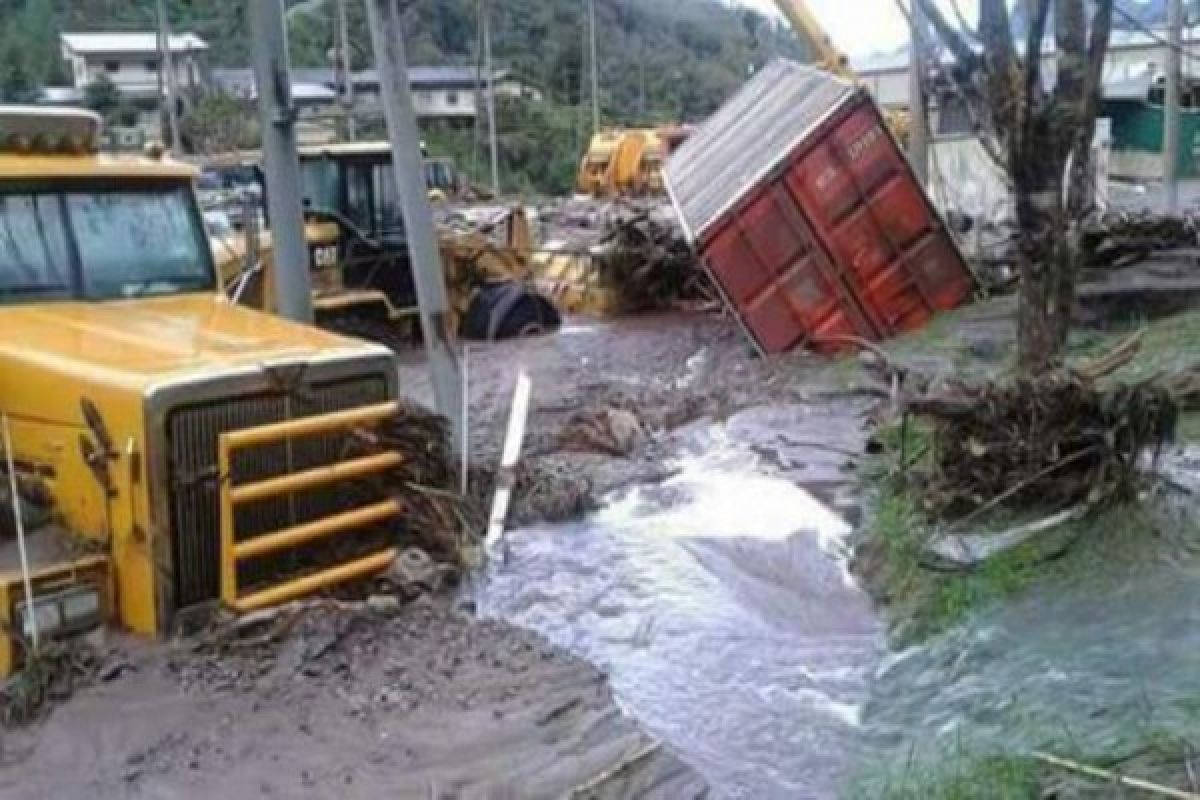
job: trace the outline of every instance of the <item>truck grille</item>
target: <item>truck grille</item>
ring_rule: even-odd
[[[266,392],[176,408],[167,417],[169,460],[169,507],[173,544],[175,603],[177,609],[216,599],[219,595],[220,540],[217,461],[218,436],[223,432],[388,401],[388,383],[380,374],[312,385],[300,393]],[[336,460],[345,448],[345,436],[316,436],[291,442],[254,448],[239,455],[232,466],[233,480],[240,484],[323,465]],[[336,485],[323,490],[265,501],[238,510],[239,541],[301,523],[354,506],[356,498],[348,495],[343,487]],[[247,565],[243,578],[249,585],[255,583],[255,565]]]

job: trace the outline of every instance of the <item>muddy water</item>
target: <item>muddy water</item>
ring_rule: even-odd
[[[867,598],[849,578],[844,551],[845,522],[786,477],[769,475],[753,448],[775,448],[776,419],[751,414],[721,427],[698,431],[680,444],[680,473],[668,482],[627,492],[600,512],[576,524],[511,531],[508,557],[478,588],[479,609],[537,631],[597,665],[610,676],[619,700],[631,714],[708,778],[721,797],[827,797],[835,795],[860,745],[859,721],[869,679],[880,656],[881,634]]]
[[[1022,754],[1036,748],[1111,756],[1134,751],[1154,734],[1195,741],[1200,700],[1200,532],[1197,528],[1195,498],[1200,488],[1200,450],[1194,448],[1164,457],[1159,470],[1181,489],[1147,501],[1154,512],[1154,531],[1128,530],[1132,541],[1124,547],[1094,547],[1091,559],[1074,570],[1070,579],[1044,579],[1017,598],[973,615],[964,625],[915,648],[891,655],[881,666],[864,717],[864,736],[894,763],[917,758],[937,760],[957,751]]]

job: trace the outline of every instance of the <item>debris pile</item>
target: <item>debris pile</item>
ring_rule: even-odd
[[[480,507],[459,492],[459,467],[450,445],[449,423],[445,418],[413,404],[402,404],[401,410],[375,430],[356,430],[353,435],[359,454],[398,451],[404,458],[399,465],[381,476],[382,491],[403,503],[406,527],[435,558],[460,565],[483,531],[483,516]]]
[[[677,226],[656,218],[649,210],[638,210],[631,215],[617,214],[608,219],[599,265],[607,283],[617,288],[621,294],[624,310],[632,312],[671,309],[716,303],[717,295],[692,249]]]
[[[1081,242],[1085,264],[1089,266],[1119,268],[1144,259],[1153,252],[1182,247],[1193,247],[1200,244],[1200,218],[1193,214],[1178,216],[1158,214],[1148,211],[1133,212],[1112,212],[1095,217],[1084,229]]]
[[[576,518],[599,507],[593,482],[581,471],[549,458],[539,458],[520,462],[516,466],[511,508],[508,517],[511,525],[518,526],[545,522],[554,523]],[[476,467],[471,470],[471,495],[479,505],[490,504],[496,481],[495,469],[491,467]]]
[[[959,385],[907,401],[905,410],[934,423],[929,473],[922,476],[922,498],[928,514],[938,518],[955,518],[1004,505],[1016,508],[1060,508],[1133,497],[1140,459],[1145,452],[1155,452],[1172,437],[1179,410],[1168,388],[1152,382],[1103,388],[1078,373],[1062,371],[1035,378],[1022,378],[1010,383],[988,383],[975,386]]]
[[[29,657],[23,669],[0,685],[0,729],[27,725],[37,721],[52,708],[68,700],[76,689],[90,683],[98,672],[98,661],[93,650],[84,643],[76,642],[44,642],[37,654]],[[23,642],[20,638],[14,636],[14,641]]]

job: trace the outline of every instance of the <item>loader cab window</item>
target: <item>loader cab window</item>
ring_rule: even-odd
[[[202,221],[188,185],[175,181],[104,182],[66,181],[19,187],[0,187],[0,303],[10,304],[51,300],[105,300],[214,290],[216,286],[215,274]]]
[[[336,211],[339,207],[337,163],[330,158],[302,159],[301,166],[302,192],[307,207],[316,210]]]
[[[71,272],[60,197],[56,194],[30,193],[0,194],[0,303],[69,298],[72,291]]]
[[[402,233],[403,226],[401,209],[396,194],[396,189],[390,161],[358,161],[345,164],[346,190],[347,194],[346,215],[358,226],[376,236],[385,237]]]

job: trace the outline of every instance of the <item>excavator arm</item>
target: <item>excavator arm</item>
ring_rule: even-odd
[[[845,80],[858,84],[862,82],[851,67],[848,58],[834,43],[809,7],[806,0],[775,0],[776,5],[794,30],[811,48],[815,65]],[[907,146],[910,128],[907,111],[893,109],[883,111],[888,126],[902,146]]]
[[[857,76],[851,68],[847,57],[834,43],[809,7],[805,0],[775,0],[776,6],[785,17],[797,35],[803,38],[812,50],[815,64],[825,70],[847,80],[858,82]]]

